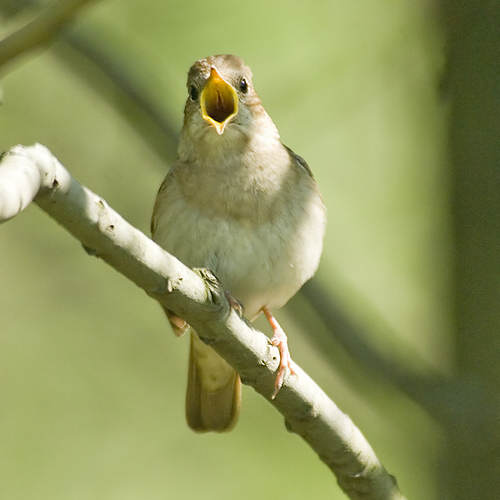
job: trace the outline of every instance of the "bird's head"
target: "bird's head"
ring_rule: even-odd
[[[228,130],[236,130],[242,133],[248,132],[257,119],[266,114],[254,89],[252,79],[252,72],[239,57],[232,55],[215,55],[196,61],[189,70],[187,82],[188,96],[185,108],[184,128],[189,130],[189,135],[194,138],[207,135],[213,140],[228,133]]]

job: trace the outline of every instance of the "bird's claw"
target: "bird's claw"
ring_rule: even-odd
[[[271,396],[271,399],[275,399],[284,382],[285,376],[287,372],[292,375],[296,375],[295,364],[292,360],[288,347],[287,336],[279,324],[266,307],[262,309],[274,332],[273,336],[269,341],[271,345],[278,347],[280,355],[280,362],[278,368],[274,386],[274,390]]]
[[[231,295],[229,291],[225,290],[225,295],[231,308],[235,310],[237,314],[241,317],[243,317],[244,309],[244,307],[242,303],[237,299],[233,296]]]

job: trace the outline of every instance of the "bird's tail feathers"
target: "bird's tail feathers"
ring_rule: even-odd
[[[241,401],[241,384],[240,377],[234,369],[210,347],[204,344],[193,330],[191,335],[191,339],[186,400],[186,416],[188,424],[192,429],[198,432],[204,432],[209,431],[222,432],[230,430],[236,423],[239,413]]]

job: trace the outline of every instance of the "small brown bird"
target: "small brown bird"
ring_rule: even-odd
[[[153,240],[190,267],[205,267],[212,271],[225,289],[243,305],[247,317],[253,320],[263,311],[273,330],[272,344],[278,346],[281,356],[273,397],[278,393],[288,369],[294,373],[287,345],[287,337],[270,311],[284,305],[316,271],[320,258],[326,218],[325,209],[315,181],[307,164],[303,159],[281,143],[279,133],[254,90],[251,71],[240,58],[232,55],[216,55],[199,60],[190,67],[187,81],[188,97],[186,103],[177,159],[160,187],[154,208],[151,225]],[[196,431],[228,431],[236,423],[241,399],[241,381],[234,369],[192,331],[186,401],[186,415],[189,426]],[[167,315],[175,333],[180,336],[189,327],[184,320],[167,310]]]

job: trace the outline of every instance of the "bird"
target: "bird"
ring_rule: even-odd
[[[198,59],[189,70],[187,80],[187,96],[176,158],[158,190],[151,220],[151,232],[154,241],[191,268],[207,268],[214,274],[227,294],[230,304],[252,321],[263,312],[274,332],[270,342],[279,348],[280,360],[272,398],[276,397],[286,376],[295,374],[294,363],[291,359],[286,335],[271,311],[283,306],[317,270],[322,250],[326,221],[326,210],[318,186],[306,161],[282,143],[278,131],[255,90],[251,70],[238,55],[223,54]],[[165,307],[165,312],[175,334],[179,336],[191,329],[190,349],[186,398],[186,417],[189,427],[198,432],[222,432],[232,429],[238,418],[241,402],[241,381],[237,372],[209,346],[202,341],[202,332],[195,332],[184,319]],[[297,121],[304,126],[309,117],[301,116]]]

